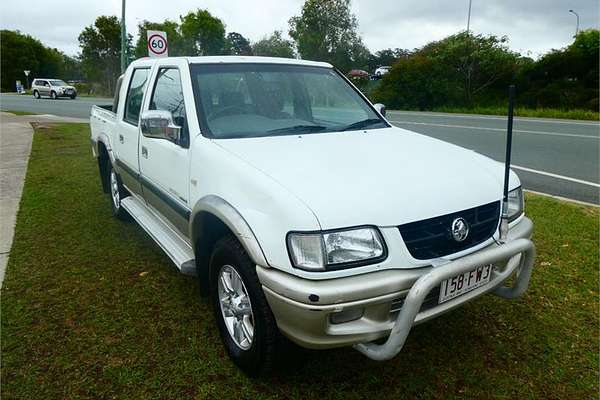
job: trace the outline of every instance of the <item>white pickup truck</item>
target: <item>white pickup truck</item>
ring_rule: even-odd
[[[430,319],[489,292],[511,299],[522,294],[528,285],[535,256],[531,222],[525,215],[519,178],[511,171],[508,195],[503,198],[503,165],[469,150],[393,126],[385,119],[385,106],[372,104],[331,64],[298,60],[254,57],[186,57],[136,60],[119,80],[113,105],[91,109],[92,147],[98,163],[103,191],[110,195],[114,215],[122,219],[133,218],[154,239],[183,273],[197,274],[202,292],[210,295],[222,340],[232,360],[250,376],[266,372],[282,354],[286,338],[303,347],[317,349],[351,346],[374,360],[390,359],[400,351],[412,326]]]

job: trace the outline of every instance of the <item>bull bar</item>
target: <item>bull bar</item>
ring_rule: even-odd
[[[521,238],[502,244],[495,248],[476,253],[453,261],[438,267],[418,279],[412,287],[406,297],[388,338],[383,344],[377,344],[373,342],[354,344],[355,349],[371,359],[380,361],[392,359],[400,352],[416,319],[425,319],[423,315],[417,318],[422,305],[428,293],[445,280],[483,265],[492,264],[508,260],[504,269],[500,272],[494,269],[492,277],[489,283],[448,301],[422,314],[441,313],[445,309],[452,308],[453,303],[463,302],[489,291],[503,298],[513,299],[522,295],[527,290],[536,254],[534,243],[530,239]],[[516,279],[511,287],[501,286],[516,270]]]

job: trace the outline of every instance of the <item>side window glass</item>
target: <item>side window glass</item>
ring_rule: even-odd
[[[137,126],[139,122],[139,117],[145,88],[147,83],[149,70],[147,69],[134,69],[127,94],[125,105],[124,120],[132,124]]]
[[[174,123],[182,128],[182,145],[185,145],[187,133],[186,114],[179,69],[173,68],[161,68],[158,72],[154,90],[150,101],[149,110],[162,110],[171,112]]]

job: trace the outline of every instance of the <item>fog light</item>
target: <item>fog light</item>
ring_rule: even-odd
[[[330,320],[332,324],[339,324],[351,321],[358,319],[363,316],[364,308],[354,308],[352,309],[345,310],[337,312],[330,314]]]

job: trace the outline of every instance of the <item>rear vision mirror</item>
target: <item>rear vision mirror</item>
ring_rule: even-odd
[[[386,109],[385,105],[384,105],[380,103],[376,103],[375,105],[374,103],[374,108],[383,116],[385,117],[386,113]]]
[[[149,110],[142,113],[140,120],[141,133],[145,136],[151,138],[164,139],[172,141],[176,143],[180,141],[181,130],[182,128],[174,123],[171,112],[163,110]]]

